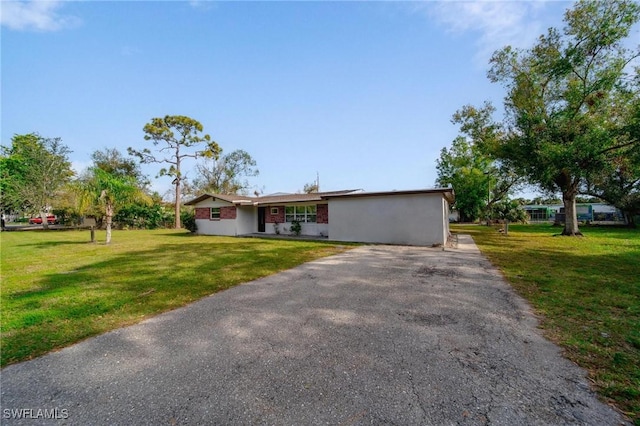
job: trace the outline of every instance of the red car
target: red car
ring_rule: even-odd
[[[29,224],[42,224],[42,218],[40,217],[29,218]],[[53,215],[49,215],[48,214],[47,219],[48,224],[55,224],[56,220],[56,217]]]

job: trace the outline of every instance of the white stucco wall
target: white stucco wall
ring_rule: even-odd
[[[301,235],[310,236],[321,236],[326,237],[329,231],[328,224],[310,223],[301,223]],[[283,235],[289,235],[293,233],[290,230],[291,226],[291,222],[287,222],[279,224],[280,233]],[[265,231],[266,234],[275,234],[273,223],[267,223]]]
[[[442,207],[442,222],[443,242],[439,244],[445,245],[449,238],[450,232],[449,223],[449,216],[450,208],[449,204],[443,196],[441,199]]]
[[[448,237],[448,205],[441,193],[428,193],[424,194],[377,195],[360,197],[338,197],[329,199],[329,240],[346,241],[414,245],[424,245],[445,244]]]
[[[236,210],[236,235],[240,235],[253,233],[257,233],[257,211],[255,207],[251,206],[238,206]]]

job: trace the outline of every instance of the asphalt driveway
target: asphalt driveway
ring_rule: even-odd
[[[469,237],[461,236],[457,250],[393,246],[365,246],[227,290],[188,306],[100,336],[37,359],[7,367],[1,371],[2,424],[62,423],[83,425],[194,424],[358,425],[363,424],[427,425],[559,425],[564,424],[619,425],[624,420],[590,391],[582,370],[561,357],[560,349],[543,339],[531,311],[481,255]]]

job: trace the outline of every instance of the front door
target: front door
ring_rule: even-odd
[[[264,207],[258,207],[258,232],[265,232],[265,224],[266,208]]]

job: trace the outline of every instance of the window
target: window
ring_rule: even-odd
[[[314,205],[312,206],[307,206],[306,210],[307,220],[305,221],[315,223],[316,221],[317,216],[316,213],[316,206]]]
[[[215,220],[219,220],[220,218],[220,208],[218,207],[214,208],[211,208],[210,211],[210,219]]]
[[[270,209],[271,215],[278,215],[279,211],[277,207],[273,207]]]
[[[302,222],[308,222],[315,223],[317,219],[316,206],[312,205],[303,206],[297,205],[299,206],[285,206],[285,222],[291,222],[295,220]]]

